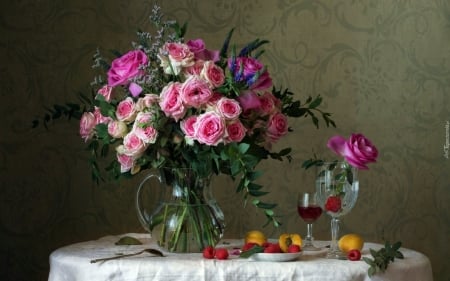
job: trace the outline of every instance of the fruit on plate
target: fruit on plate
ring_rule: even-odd
[[[255,246],[259,244],[253,243],[249,242],[251,243],[246,243],[242,246],[241,250],[243,251],[247,251],[254,247]]]
[[[296,253],[301,251],[301,247],[299,245],[291,244],[288,248],[288,253]]]
[[[215,253],[216,251],[214,247],[212,246],[206,246],[203,250],[203,257],[207,259],[213,259],[215,257]]]
[[[262,246],[267,240],[266,236],[261,231],[257,230],[253,230],[246,233],[244,241],[245,244],[250,243],[254,243],[260,246]]]
[[[266,243],[264,249],[264,253],[282,253],[281,249],[278,243]]]
[[[282,252],[287,253],[290,245],[298,245],[300,248],[301,250],[302,243],[302,239],[300,235],[298,234],[292,234],[284,233],[286,234],[281,234],[279,238],[279,245],[282,251]]]
[[[357,249],[352,249],[354,250],[350,250],[347,254],[347,258],[351,261],[359,261],[361,258],[361,252]]]
[[[364,241],[360,235],[356,234],[346,234],[339,239],[338,244],[339,249],[343,252],[347,254],[350,251],[355,249],[359,251],[361,251],[363,247],[364,243]]]

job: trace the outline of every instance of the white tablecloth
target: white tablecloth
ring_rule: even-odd
[[[297,260],[288,262],[274,262],[256,261],[240,258],[236,255],[230,255],[229,260],[204,259],[201,253],[191,254],[184,254],[164,253],[166,257],[156,257],[146,253],[137,256],[95,263],[89,262],[93,259],[115,256],[119,253],[125,254],[137,252],[146,248],[157,248],[154,242],[150,239],[148,234],[125,234],[118,236],[107,236],[98,240],[79,243],[60,248],[53,252],[50,257],[50,268],[49,281],[76,281],[127,280],[198,281],[222,280],[226,281],[243,280],[247,281],[256,280],[278,281],[282,280],[335,281],[379,281],[383,280],[396,281],[432,281],[432,273],[430,261],[424,254],[408,249],[402,248],[401,252],[406,256],[403,260],[397,260],[389,265],[388,270],[383,274],[377,274],[370,279],[367,274],[368,266],[364,261],[331,260],[323,258],[326,250],[319,252],[304,252]],[[115,243],[123,236],[131,236],[139,239],[144,245],[115,246]],[[242,240],[234,240],[226,239],[217,246],[231,249],[242,245]],[[365,243],[362,256],[370,256],[368,248],[379,249],[383,245],[371,243]],[[329,243],[324,241],[317,241],[318,244],[324,245]]]

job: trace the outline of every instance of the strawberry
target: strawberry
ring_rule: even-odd
[[[213,246],[208,246],[204,248],[203,253],[203,257],[207,259],[213,259],[215,255],[216,251]]]
[[[248,243],[247,243],[242,246],[242,251],[246,251],[251,249],[252,248],[258,244],[254,243],[250,243],[252,242]]]
[[[270,243],[266,248],[265,246],[264,253],[280,253],[282,252],[280,247],[278,243]]]
[[[229,254],[227,249],[223,248],[217,248],[215,251],[215,257],[220,260],[223,260],[228,259]]]
[[[359,261],[361,258],[361,252],[357,249],[352,249],[354,250],[350,250],[347,255],[348,259],[352,261]]]
[[[325,205],[325,209],[328,211],[333,212],[338,212],[341,208],[341,198],[338,196],[329,196],[327,200]]]
[[[288,253],[296,253],[301,251],[301,250],[300,246],[295,244],[290,244],[292,245],[289,245],[288,249]]]

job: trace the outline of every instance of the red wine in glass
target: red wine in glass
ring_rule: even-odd
[[[316,221],[321,215],[322,213],[322,209],[320,206],[316,205],[310,205],[306,207],[300,206],[297,207],[297,210],[301,218],[307,223],[312,223]]]
[[[313,246],[312,226],[315,221],[320,217],[322,213],[322,209],[316,202],[316,197],[314,193],[310,194],[311,193],[300,193],[298,197],[297,208],[298,213],[301,218],[307,223],[307,234],[304,240],[304,244],[302,249],[306,251],[317,251],[321,249]]]

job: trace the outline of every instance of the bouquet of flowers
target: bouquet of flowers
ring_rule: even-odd
[[[314,124],[318,127],[319,119],[316,114],[320,115],[327,126],[335,126],[330,114],[319,109],[322,100],[320,96],[310,97],[303,103],[294,99],[292,91],[275,88],[268,70],[260,59],[264,51],[260,48],[269,41],[257,39],[252,41],[239,50],[230,45],[233,29],[228,33],[220,50],[207,49],[202,39],[185,40],[186,24],[181,26],[177,22],[164,20],[159,7],[155,6],[150,17],[156,28],[156,35],[139,31],[137,41],[132,43],[132,49],[124,53],[115,53],[116,57],[111,62],[98,52],[94,55],[95,67],[101,71],[92,82],[93,90],[92,97],[81,95],[82,104],[69,103],[51,108],[44,118],[44,124],[62,116],[80,118],[80,136],[87,143],[92,155],[91,165],[93,178],[98,181],[104,177],[97,163],[97,155],[104,156],[113,148],[115,156],[106,169],[113,178],[130,177],[148,169],[177,168],[191,168],[199,177],[222,173],[239,180],[236,191],[245,193],[245,200],[248,196],[257,197],[266,194],[255,181],[262,174],[256,170],[256,165],[266,158],[291,160],[289,147],[276,152],[272,151],[272,146],[289,132],[288,117],[311,117]],[[272,209],[277,205],[254,199],[252,204],[263,209],[270,223],[279,224]]]

